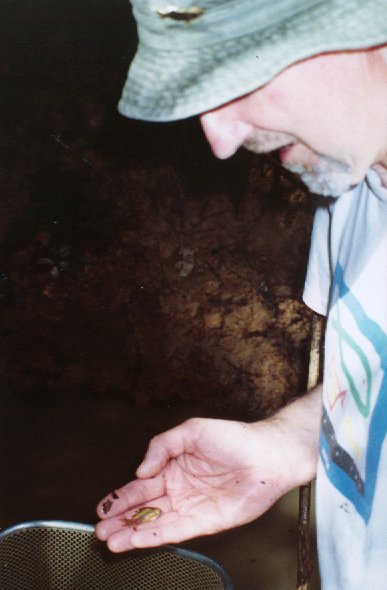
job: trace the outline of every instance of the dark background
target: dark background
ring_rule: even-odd
[[[305,390],[311,316],[301,301],[314,201],[296,178],[281,169],[275,156],[257,157],[242,151],[228,161],[216,161],[205,142],[196,119],[161,125],[128,120],[117,114],[116,106],[137,39],[127,1],[0,1],[0,195],[1,430],[0,449],[2,458],[0,527],[35,518],[61,518],[93,523],[95,501],[131,477],[151,435],[193,415],[253,420],[265,416]],[[256,577],[255,550],[260,554],[260,569],[266,568],[266,553],[251,544],[274,528],[266,520],[245,531],[244,559],[237,534],[205,541],[202,550],[228,562],[233,572],[244,572],[240,588],[262,588],[266,574]],[[282,527],[265,544],[276,554],[294,540],[294,518],[281,506],[274,521]],[[238,558],[233,564],[225,549]]]

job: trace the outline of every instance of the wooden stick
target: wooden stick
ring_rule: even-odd
[[[309,524],[310,518],[311,490],[311,483],[299,487],[299,493],[298,539],[298,557],[297,580],[297,590],[308,590],[312,570],[312,566],[310,552],[310,528]],[[314,388],[318,385],[320,372],[320,358],[323,328],[323,318],[319,316],[313,316],[312,325],[312,333],[310,349],[307,388],[308,391]]]

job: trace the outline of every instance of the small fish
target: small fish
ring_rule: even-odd
[[[161,8],[157,10],[158,15],[162,18],[170,18],[177,21],[184,21],[189,23],[204,14],[204,9],[195,6],[186,8],[180,8],[176,6],[172,5],[168,5],[164,8]]]
[[[157,519],[160,515],[162,511],[158,508],[152,507],[143,507],[133,514],[131,518],[124,517],[120,519],[124,526],[131,526],[144,523],[147,523]]]

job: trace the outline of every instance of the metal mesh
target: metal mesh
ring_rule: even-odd
[[[30,524],[14,527],[0,535],[0,590],[224,590],[233,590],[230,581],[220,566],[211,560],[195,553],[171,547],[167,547],[152,551],[131,552],[120,555],[113,555],[94,536],[92,527],[71,525]]]

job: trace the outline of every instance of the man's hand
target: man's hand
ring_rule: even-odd
[[[286,492],[314,477],[317,451],[319,400],[312,402],[308,393],[306,409],[314,408],[317,417],[306,414],[307,426],[297,423],[302,415],[299,400],[270,419],[252,424],[230,421],[194,418],[152,439],[145,457],[136,474],[138,479],[129,483],[100,502],[97,511],[101,519],[96,528],[97,538],[106,541],[113,552],[120,552],[135,548],[158,546],[167,543],[176,543],[198,536],[207,535],[250,522],[262,514]],[[143,506],[161,508],[161,515],[155,521],[127,525],[135,511]]]

